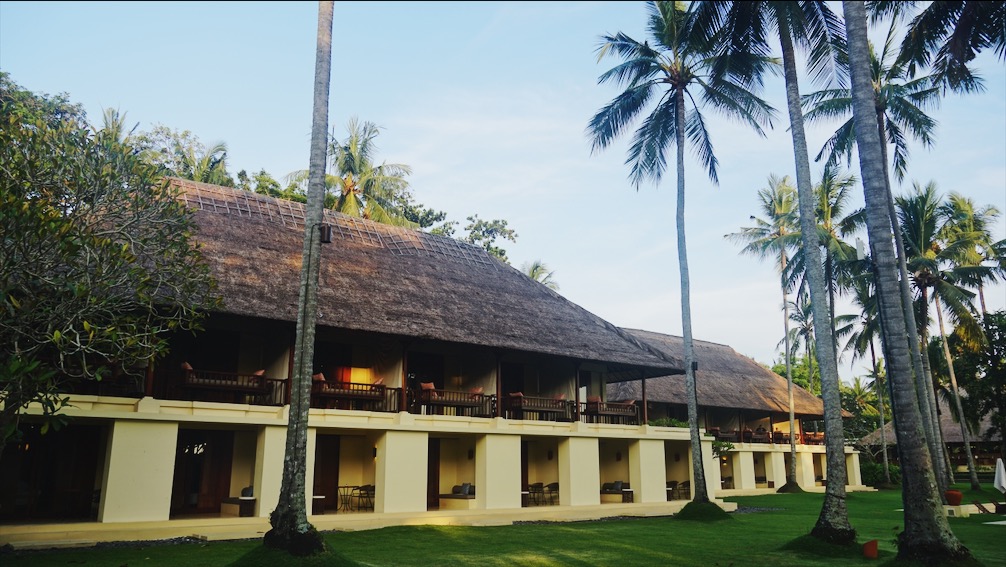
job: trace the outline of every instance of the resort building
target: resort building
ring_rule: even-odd
[[[796,481],[805,491],[822,490],[828,478],[823,432],[817,431],[810,424],[823,420],[823,401],[803,388],[793,385],[794,429],[790,430],[788,381],[750,358],[741,355],[728,346],[695,340],[692,347],[698,366],[696,373],[696,392],[700,426],[718,442],[715,447],[718,453],[716,465],[706,469],[706,475],[712,477],[707,483],[716,488],[710,493],[720,497],[773,492],[785,484],[791,460],[790,436],[794,436],[796,441]],[[620,382],[607,385],[607,399],[613,401],[646,399],[646,411],[649,420],[661,419],[687,422],[687,400],[685,384],[678,375],[652,379]],[[627,333],[671,358],[684,358],[683,338],[648,331],[624,329]],[[858,451],[846,446],[846,484],[849,490],[868,489],[861,482]],[[852,415],[843,410],[844,418]]]
[[[448,238],[325,212],[332,242],[321,246],[319,301],[308,439],[308,504],[318,529],[359,529],[399,524],[434,523],[502,524],[520,520],[574,520],[620,515],[670,515],[690,499],[691,469],[688,427],[648,426],[646,395],[611,398],[612,385],[646,382],[656,393],[683,381],[682,358],[646,334],[613,326],[474,246]],[[177,333],[165,358],[139,374],[80,384],[69,393],[71,425],[43,435],[28,409],[23,440],[3,452],[0,470],[0,544],[63,540],[154,539],[150,534],[190,534],[263,528],[278,499],[282,476],[299,292],[305,206],[239,190],[175,179],[171,181],[196,218],[199,239],[224,302],[196,334]],[[782,427],[782,405],[721,406],[706,383],[709,423],[767,424],[770,430]],[[769,443],[763,452],[744,448],[744,455],[763,455],[759,464],[738,459],[730,475],[743,484],[764,477],[778,483],[786,455]],[[702,448],[710,488],[719,487],[720,467],[709,435]],[[803,464],[809,478],[825,475],[813,456]],[[801,414],[820,414],[820,406],[801,399]],[[720,382],[739,390],[743,376]],[[824,447],[804,447],[806,453],[817,456]]]

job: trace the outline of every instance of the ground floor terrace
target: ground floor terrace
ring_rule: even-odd
[[[489,524],[538,519],[571,520],[620,515],[667,515],[675,513],[693,496],[688,428],[580,422],[546,422],[524,419],[338,409],[312,409],[308,440],[307,509],[320,529],[360,529],[400,524],[429,523]],[[75,396],[69,414],[75,417],[70,427],[42,436],[31,426],[22,442],[5,450],[0,470],[5,491],[0,499],[0,544],[44,538],[85,539],[122,539],[123,529],[134,534],[124,539],[149,539],[144,525],[163,533],[173,530],[227,535],[235,525],[258,529],[276,504],[280,490],[288,408],[242,404],[89,396]],[[724,458],[712,455],[712,437],[702,445],[709,493],[716,498],[742,490],[767,490],[784,482],[789,454],[769,446],[738,446]],[[825,478],[823,447],[801,447],[797,465],[806,488],[814,488],[816,476]],[[859,486],[857,453],[849,452],[849,486]]]

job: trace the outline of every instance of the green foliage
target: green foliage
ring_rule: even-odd
[[[980,322],[987,342],[977,345],[971,340],[965,338],[956,330],[948,336],[948,344],[954,361],[955,371],[962,392],[961,401],[968,421],[975,424],[978,416],[989,416],[990,426],[986,433],[986,441],[997,435],[1006,434],[1006,311],[989,312]],[[934,377],[945,383],[949,380],[947,367],[939,340],[934,338],[930,346]],[[952,412],[957,410],[951,405]],[[938,355],[932,352],[937,349]]]
[[[65,99],[36,95],[22,89],[5,75],[0,77],[0,225],[4,230],[0,246],[0,375],[0,430],[4,441],[16,433],[20,411],[30,402],[41,403],[44,414],[56,415],[67,403],[59,394],[66,380],[101,379],[114,373],[140,373],[154,359],[166,351],[166,331],[196,327],[203,309],[215,305],[209,269],[197,251],[190,215],[159,176],[156,168],[144,162],[132,147],[95,134],[75,108],[67,106]]]
[[[207,147],[189,130],[180,131],[158,124],[150,131],[137,134],[134,143],[144,161],[160,168],[163,174],[213,184],[231,187],[235,186],[235,182],[227,171],[227,148],[225,143],[219,142]]]
[[[674,418],[658,418],[649,420],[648,424],[652,426],[669,427],[675,427],[688,428],[689,426],[688,422]]]
[[[860,471],[863,484],[874,487],[884,487],[885,481],[883,467],[882,463],[861,460],[860,465]],[[888,466],[889,475],[892,483],[900,485],[901,479],[900,467],[892,464]]]
[[[728,453],[734,449],[734,445],[730,441],[713,440],[712,443],[712,453],[715,458],[719,458],[719,457]]]
[[[808,369],[810,369],[815,386],[820,384],[820,373],[815,356],[809,359],[804,356],[793,356],[790,365],[794,384],[811,391],[811,380],[808,376]],[[772,371],[781,376],[786,377],[786,372],[785,359],[775,361],[771,367]],[[816,395],[819,394],[819,387],[816,392],[811,392]]]
[[[468,223],[464,229],[468,233],[463,241],[480,246],[492,255],[504,262],[509,263],[505,249],[495,245],[496,239],[505,239],[516,243],[517,234],[514,230],[507,228],[507,221],[499,219],[488,221],[478,218],[478,214],[467,217]]]

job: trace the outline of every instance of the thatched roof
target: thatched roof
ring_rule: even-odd
[[[959,423],[954,419],[947,401],[939,398],[939,411],[940,425],[945,443],[963,444],[963,437]],[[986,416],[981,421],[979,430],[975,430],[969,427],[969,432],[972,442],[986,442],[985,434],[991,427],[991,416]],[[880,445],[881,441],[880,430],[879,428],[861,439],[859,443],[863,445]],[[886,440],[889,445],[897,445],[897,440],[894,430],[893,420],[885,423],[885,432]],[[1001,440],[1000,434],[992,434],[991,441],[997,442]]]
[[[696,376],[697,401],[701,407],[731,408],[789,414],[787,380],[749,358],[741,355],[728,346],[695,339],[693,348],[698,365]],[[646,379],[648,401],[685,404],[687,399],[683,374]],[[622,329],[630,334],[677,359],[684,359],[683,338],[675,336],[640,330]],[[799,386],[794,386],[794,409],[797,416],[818,417],[823,415],[823,401]],[[608,386],[608,400],[642,399],[641,381],[636,380]]]
[[[681,371],[681,361],[652,352],[619,329],[495,258],[481,248],[452,239],[325,211],[325,222],[333,226],[333,243],[322,245],[318,322],[321,326],[488,347],[496,349],[558,356],[576,360],[601,362],[624,369],[623,378],[638,377],[641,370],[649,376]],[[181,189],[181,199],[193,210],[203,251],[210,262],[223,299],[223,312],[293,322],[297,317],[305,205],[234,189],[172,178],[172,184]]]

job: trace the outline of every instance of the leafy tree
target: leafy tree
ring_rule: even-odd
[[[192,238],[194,228],[189,212],[155,170],[139,158],[133,148],[96,133],[87,125],[83,112],[60,96],[37,95],[19,87],[5,74],[0,74],[0,261],[0,344],[6,345],[0,352],[0,447],[17,435],[22,411],[32,402],[39,403],[45,416],[56,416],[69,400],[60,394],[75,380],[99,380],[121,375],[143,375],[147,366],[167,351],[166,335],[169,330],[197,328],[205,310],[216,306],[209,270]]]
[[[618,57],[622,62],[600,76],[599,83],[613,82],[625,86],[625,90],[593,116],[587,128],[595,152],[606,148],[639,116],[651,109],[635,132],[627,161],[631,168],[630,178],[637,189],[647,179],[659,184],[664,172],[670,148],[676,148],[677,198],[676,227],[681,291],[683,342],[695,492],[693,502],[708,503],[701,451],[695,395],[694,356],[691,323],[689,280],[684,218],[684,151],[687,138],[711,179],[717,183],[717,162],[705,123],[695,98],[733,118],[741,120],[763,135],[762,124],[770,123],[773,109],[743,84],[713,73],[715,63],[701,33],[693,31],[697,18],[679,2],[647,2],[649,30],[653,44],[638,41],[622,33],[603,36],[597,52],[599,61],[609,56]],[[762,64],[771,64],[769,59],[755,57]]]
[[[791,370],[794,384],[811,392],[811,383],[819,383],[820,379],[820,372],[815,357],[808,358],[805,356],[792,356],[790,362]],[[781,360],[776,360],[771,367],[772,372],[782,375],[785,371],[785,359]]]
[[[535,260],[532,262],[525,262],[521,267],[521,271],[533,280],[540,283],[553,290],[557,291],[559,287],[558,283],[554,280],[554,271],[550,270],[548,266],[540,260]]]
[[[496,240],[501,238],[515,242],[518,235],[514,230],[507,228],[507,220],[496,219],[489,221],[480,219],[477,214],[467,217],[468,224],[463,229],[468,232],[463,241],[480,246],[492,255],[504,262],[509,263],[505,249],[495,245]]]
[[[875,391],[871,388],[872,384],[864,382],[863,377],[856,375],[851,386],[841,385],[842,406],[853,415],[844,424],[848,439],[861,439],[883,425],[878,412],[878,401]]]
[[[990,420],[990,426],[986,434],[986,440],[990,440],[997,434],[1002,442],[1001,452],[1006,455],[1006,311],[996,311],[987,314],[981,319],[987,341],[984,345],[976,345],[956,331],[947,338],[959,376],[961,389],[968,394],[962,397],[964,411],[970,421],[975,422],[986,415]],[[945,368],[941,367],[936,369],[937,376],[947,376]]]
[[[158,124],[149,132],[142,132],[136,136],[135,144],[140,150],[142,158],[147,162],[164,168],[164,174],[195,181],[231,187],[236,184],[227,171],[227,148],[225,143],[218,142],[207,147],[191,132],[187,130],[180,132]]]
[[[325,540],[306,517],[306,480],[308,424],[312,367],[317,311],[317,294],[320,262],[310,260],[320,256],[320,226],[324,219],[326,146],[331,68],[334,1],[319,1],[312,125],[308,180],[308,196],[305,214],[300,289],[290,404],[282,481],[277,506],[270,515],[271,529],[265,534],[263,542],[266,546],[285,550],[295,556],[315,555],[325,551]]]
[[[918,350],[918,343],[912,344],[906,312],[911,314],[911,304],[905,305],[899,282],[899,273],[892,235],[892,218],[885,175],[886,170],[871,80],[866,11],[863,3],[846,0],[843,4],[848,41],[856,138],[866,205],[866,222],[880,308],[888,374],[903,476],[904,529],[898,536],[898,559],[932,564],[941,563],[965,562],[972,559],[970,552],[954,535],[944,512],[924,431],[913,376],[912,349]]]

